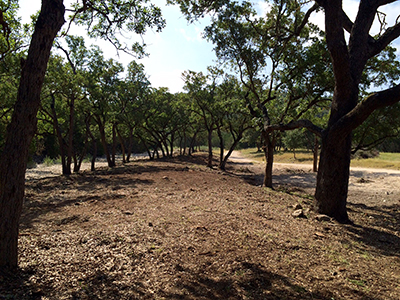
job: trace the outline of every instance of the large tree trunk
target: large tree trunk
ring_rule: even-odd
[[[352,28],[349,46],[346,42],[343,27],[345,25],[341,0],[325,1],[325,24],[327,45],[331,56],[335,81],[335,88],[331,108],[331,113],[327,128],[322,134],[320,159],[315,196],[315,203],[317,211],[330,216],[343,223],[349,222],[346,206],[347,201],[351,146],[351,130],[353,125],[345,122],[344,117],[356,107],[359,95],[359,84],[364,66],[367,61],[368,57],[366,48],[369,42],[365,39],[368,35],[368,30],[363,32],[364,28],[369,28],[364,21],[358,24],[358,28]],[[370,9],[363,8],[370,15]],[[359,34],[354,33],[360,30]]]
[[[7,137],[0,161],[0,268],[17,268],[18,259],[17,244],[18,240],[19,222],[23,204],[25,180],[25,174],[29,147],[36,130],[37,122],[37,114],[40,104],[40,96],[51,48],[55,37],[63,24],[65,9],[62,0],[42,0],[42,7],[34,31],[25,64],[22,70],[18,94],[11,122],[7,129]]]
[[[272,179],[273,161],[274,157],[275,139],[273,136],[271,140],[271,135],[273,135],[274,134],[269,134],[263,133],[264,137],[265,145],[264,150],[266,161],[266,165],[264,179],[263,185],[266,187],[273,188]]]
[[[347,223],[349,221],[346,208],[348,189],[349,172],[350,166],[351,144],[351,135],[349,135],[345,138],[340,140],[331,138],[328,134],[324,134],[322,138],[322,146],[318,173],[317,178],[317,183],[315,195],[316,203],[316,208],[319,213],[328,215],[343,223]]]

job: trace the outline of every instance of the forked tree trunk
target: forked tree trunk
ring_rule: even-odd
[[[25,174],[29,147],[36,130],[37,122],[37,113],[40,106],[40,95],[51,50],[54,39],[64,22],[65,9],[62,0],[42,0],[42,8],[35,26],[35,30],[33,34],[26,61],[21,73],[20,83],[16,102],[11,122],[7,129],[7,135],[0,161],[0,269],[7,268],[16,268],[18,261],[18,253],[17,249],[19,224],[23,203],[25,183]]]
[[[192,155],[195,149],[195,147],[197,136],[200,131],[200,127],[199,127],[194,134],[191,139],[189,147],[188,154],[190,156]]]

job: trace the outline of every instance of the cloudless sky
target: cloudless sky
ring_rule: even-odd
[[[216,58],[213,50],[213,45],[202,38],[202,32],[205,26],[209,24],[211,18],[206,18],[190,25],[182,15],[178,6],[172,5],[166,5],[166,0],[154,0],[151,2],[161,8],[163,16],[166,20],[166,26],[159,34],[150,28],[143,38],[147,46],[147,51],[150,56],[136,61],[145,65],[145,70],[153,87],[168,87],[171,93],[182,91],[183,83],[181,75],[185,70],[189,70],[206,73],[207,66],[215,65]],[[113,58],[126,65],[135,58],[122,53],[118,57],[115,48],[108,43],[100,40],[91,40],[86,42],[88,47],[91,44],[98,44],[103,51],[106,58]],[[20,13],[25,23],[30,21],[29,16],[40,9],[41,0],[20,0]],[[397,3],[381,10],[386,13],[386,19],[389,26],[393,25],[397,17],[400,13],[400,3]],[[355,19],[358,9],[359,1],[351,0],[344,0],[344,8],[351,20]],[[313,14],[311,18],[312,22],[324,29],[324,17],[322,12],[317,14]],[[259,3],[257,11],[261,13],[268,8],[264,1],[255,0],[254,3]],[[74,29],[70,34],[77,34],[83,31],[83,27],[79,27],[78,29]],[[379,26],[375,23],[373,35],[379,32]],[[139,38],[133,34],[131,38],[127,32],[126,37],[137,40]],[[400,50],[400,42],[398,39],[394,44]],[[72,0],[64,0],[66,7]]]

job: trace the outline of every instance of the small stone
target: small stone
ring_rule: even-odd
[[[153,227],[153,223],[149,222],[148,225],[149,227]]]
[[[293,205],[293,209],[296,210],[302,209],[303,208],[301,204],[297,203],[298,204]]]
[[[298,218],[304,217],[304,214],[302,209],[299,209],[295,210],[292,214],[293,217]]]
[[[314,218],[317,218],[315,219],[321,222],[324,221],[328,222],[332,220],[331,219],[329,216],[323,214],[319,214],[321,215],[318,215]]]
[[[165,180],[169,180],[168,176],[163,176],[162,178]]]
[[[126,215],[131,215],[134,214],[130,211],[124,211],[123,213]]]
[[[315,232],[314,235],[315,237],[320,238],[325,238],[326,237],[323,233],[317,232]]]

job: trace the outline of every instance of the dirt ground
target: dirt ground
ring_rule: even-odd
[[[312,210],[312,197],[316,177],[307,165],[276,165],[274,172],[274,191],[261,187],[263,166],[239,157],[233,158],[226,173],[205,167],[205,156],[200,154],[193,157],[177,157],[173,159],[154,161],[137,161],[110,169],[102,167],[95,172],[86,171],[68,177],[58,176],[56,171],[34,170],[28,171],[25,207],[21,222],[20,239],[20,270],[14,274],[0,274],[0,299],[330,299],[400,299],[400,174],[383,170],[373,172],[359,169],[351,171],[348,212],[355,225],[343,225],[330,220],[317,220],[317,216]],[[301,209],[301,217],[294,217],[293,213]]]

